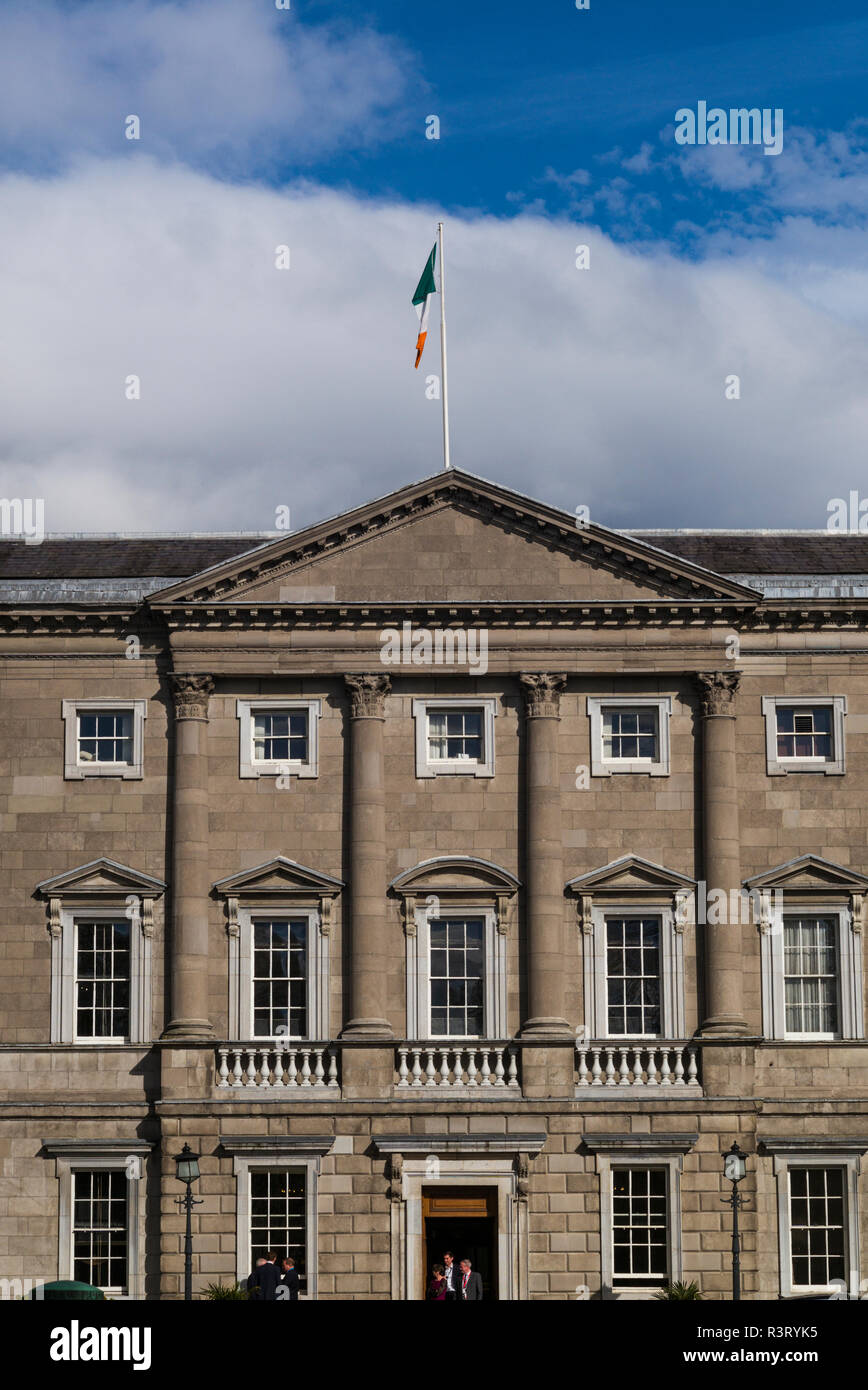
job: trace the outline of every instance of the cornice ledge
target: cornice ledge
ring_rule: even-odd
[[[446,1154],[455,1153],[464,1155],[472,1153],[507,1154],[525,1153],[536,1156],[543,1148],[548,1137],[545,1132],[519,1132],[521,1133],[422,1134],[376,1135],[372,1137],[372,1143],[377,1152],[382,1155],[401,1154]]]
[[[757,1146],[759,1151],[768,1154],[830,1153],[853,1154],[860,1155],[868,1151],[868,1136],[836,1136],[828,1135],[820,1137],[797,1135],[767,1135],[757,1134]]]
[[[622,1152],[631,1153],[688,1153],[698,1141],[699,1136],[698,1132],[666,1132],[662,1133],[595,1133],[582,1135],[582,1143],[589,1152],[594,1153]]]
[[[334,1142],[334,1135],[221,1135],[218,1141],[220,1146],[227,1155],[236,1157],[267,1156],[282,1153],[305,1154],[322,1156],[329,1152]]]
[[[112,1154],[146,1156],[157,1146],[153,1143],[137,1138],[130,1139],[120,1138],[68,1138],[47,1140],[43,1141],[41,1153],[49,1157],[59,1158],[70,1157],[79,1158],[83,1156],[108,1152]]]

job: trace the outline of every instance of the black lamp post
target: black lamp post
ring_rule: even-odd
[[[186,1185],[185,1195],[177,1200],[183,1204],[186,1214],[185,1249],[185,1274],[184,1297],[185,1301],[192,1301],[192,1240],[191,1219],[193,1206],[201,1203],[202,1199],[193,1199],[191,1186],[200,1176],[198,1162],[199,1154],[190,1149],[189,1143],[185,1143],[181,1153],[175,1156],[176,1168],[176,1177]]]
[[[734,1141],[731,1149],[722,1154],[724,1161],[724,1178],[730,1180],[732,1184],[731,1196],[720,1199],[731,1206],[733,1215],[732,1238],[732,1301],[739,1301],[741,1297],[740,1266],[740,1242],[738,1220],[738,1211],[747,1205],[747,1199],[741,1197],[738,1192],[738,1184],[746,1176],[746,1154],[742,1152],[737,1142]]]

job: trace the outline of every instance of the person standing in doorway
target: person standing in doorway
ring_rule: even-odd
[[[460,1298],[464,1301],[481,1301],[483,1297],[483,1288],[480,1274],[472,1270],[470,1259],[463,1259],[461,1265]]]
[[[459,1271],[454,1262],[454,1256],[452,1251],[446,1251],[443,1256],[444,1275],[446,1283],[445,1301],[459,1301]]]

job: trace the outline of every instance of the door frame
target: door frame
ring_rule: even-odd
[[[513,1157],[442,1159],[429,1155],[404,1155],[401,1199],[391,1202],[391,1240],[392,1300],[417,1300],[422,1283],[422,1264],[424,1235],[422,1189],[439,1186],[496,1189],[496,1243],[498,1300],[503,1301],[528,1298],[528,1227],[527,1202],[519,1199]]]
[[[449,1188],[448,1193],[460,1200],[478,1190],[484,1197],[485,1213],[477,1210],[469,1214],[464,1210],[431,1213],[430,1208],[432,1197],[436,1197],[437,1187],[424,1187],[422,1193],[422,1259],[420,1269],[421,1276],[422,1298],[426,1296],[431,1267],[435,1259],[439,1260],[442,1252],[429,1248],[428,1222],[456,1221],[464,1223],[472,1230],[476,1223],[485,1228],[486,1244],[490,1245],[491,1263],[490,1267],[492,1292],[496,1298],[498,1285],[497,1276],[498,1244],[497,1240],[498,1220],[498,1197],[496,1187],[490,1186],[483,1189],[472,1187]],[[481,1272],[477,1263],[474,1268]]]

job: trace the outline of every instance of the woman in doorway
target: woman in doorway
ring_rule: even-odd
[[[443,1265],[439,1264],[434,1264],[432,1268],[432,1275],[427,1294],[428,1301],[446,1301],[446,1284],[445,1271]]]

